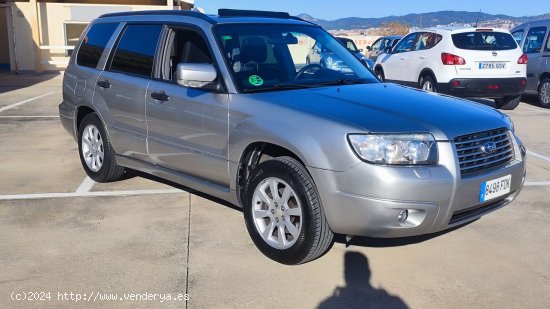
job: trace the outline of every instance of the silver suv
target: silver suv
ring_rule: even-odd
[[[220,10],[216,16],[180,11],[135,12],[107,14],[93,21],[83,35],[72,56],[63,80],[63,101],[59,107],[62,124],[76,138],[83,169],[97,182],[110,182],[121,178],[127,169],[140,170],[175,182],[242,207],[246,226],[254,243],[266,256],[285,264],[303,263],[319,257],[331,246],[334,233],[388,238],[433,233],[468,222],[510,203],[520,193],[525,177],[525,148],[515,134],[510,118],[496,110],[473,102],[379,82],[365,65],[322,28],[284,13]],[[303,42],[320,42],[340,60],[339,69],[335,70],[315,64],[306,65],[304,56],[310,47]]]

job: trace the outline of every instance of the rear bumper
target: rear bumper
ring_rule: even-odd
[[[73,105],[65,101],[63,101],[58,107],[60,118],[61,123],[65,130],[76,140],[75,123],[75,119],[76,107]]]
[[[507,96],[514,96],[522,94],[525,90],[526,78],[459,78],[453,79],[447,83],[438,83],[438,91],[441,93],[447,94],[459,97],[474,97],[497,98],[501,98]]]

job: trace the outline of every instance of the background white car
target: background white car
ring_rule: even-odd
[[[523,53],[510,33],[506,30],[494,29],[464,28],[460,29],[435,28],[413,32],[407,35],[387,54],[383,54],[378,57],[375,66],[375,72],[381,80],[395,82],[423,89],[427,91],[439,92],[461,97],[482,97],[495,99],[497,107],[504,109],[514,109],[519,104],[521,95],[525,89],[527,56]]]

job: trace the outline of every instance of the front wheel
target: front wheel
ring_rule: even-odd
[[[244,218],[249,233],[254,243],[263,254],[278,262],[290,265],[304,263],[316,259],[325,253],[332,246],[333,234],[328,225],[322,207],[313,179],[299,162],[289,157],[278,157],[261,163],[253,170],[245,188],[245,199],[243,207]]]
[[[502,98],[496,99],[495,100],[495,101],[497,108],[504,110],[512,110],[516,108],[519,104],[521,100],[521,95],[516,95],[518,96],[507,96]]]
[[[542,106],[546,108],[550,108],[550,78],[544,78],[541,82],[539,86],[538,93],[539,101],[541,105]]]
[[[91,113],[84,117],[79,127],[78,143],[80,159],[83,167],[90,178],[97,182],[108,182],[118,180],[122,177],[125,172],[125,168],[116,164],[115,159],[115,153],[111,145],[108,137],[101,121],[95,113]]]

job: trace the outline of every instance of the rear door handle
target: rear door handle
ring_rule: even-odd
[[[109,89],[111,86],[111,84],[107,81],[98,81],[97,84],[100,87],[105,89]]]
[[[169,100],[169,96],[163,91],[159,91],[161,92],[155,92],[151,93],[151,97],[155,100],[160,101],[167,101]]]
[[[426,56],[421,56],[419,57],[421,60],[426,59]]]
[[[408,58],[406,57],[401,57],[401,60],[406,60]]]

